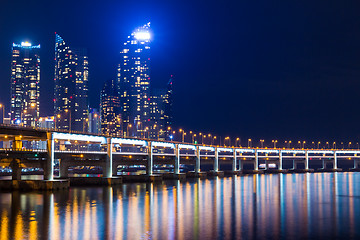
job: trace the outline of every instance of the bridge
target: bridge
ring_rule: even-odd
[[[231,165],[231,171],[227,171],[228,174],[257,173],[313,172],[309,165],[316,161],[322,165],[319,171],[342,171],[338,166],[341,161],[352,162],[353,171],[359,170],[360,150],[326,149],[298,149],[276,148],[248,148],[215,146],[149,139],[123,138],[118,138],[102,135],[57,131],[53,129],[46,129],[0,125],[0,140],[3,144],[3,148],[0,148],[0,166],[12,168],[11,185],[14,189],[14,184],[19,188],[19,183],[21,179],[21,168],[43,168],[43,185],[45,181],[46,188],[53,188],[58,183],[69,185],[69,181],[59,181],[63,179],[69,179],[68,171],[70,167],[85,166],[97,166],[102,168],[103,176],[97,180],[107,184],[114,184],[122,182],[122,178],[136,180],[153,181],[165,178],[181,179],[187,177],[206,177],[207,175],[220,176],[225,175],[220,166]],[[118,176],[118,166],[133,166],[140,165],[145,166],[146,174],[129,176]],[[162,165],[164,164],[172,166],[172,171],[164,174],[154,174],[154,165]],[[193,170],[186,173],[180,173],[180,165],[192,166]],[[201,172],[202,164],[212,165],[212,170],[205,172]],[[55,162],[58,167],[58,176],[54,177],[54,170]],[[283,169],[284,163],[291,163],[291,169]],[[88,178],[80,180],[89,184],[93,179]],[[0,181],[0,189],[5,188],[4,181]],[[277,168],[269,168],[270,164]],[[72,181],[77,180],[71,177]]]

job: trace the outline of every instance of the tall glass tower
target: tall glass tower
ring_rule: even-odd
[[[122,130],[121,125],[122,127],[120,100],[119,98],[117,82],[113,80],[109,80],[104,83],[103,89],[100,94],[101,124],[101,133],[109,135],[119,137],[122,135]]]
[[[36,126],[39,118],[39,99],[40,93],[39,89],[40,77],[40,57],[39,55],[40,45],[32,46],[32,44],[28,42],[23,42],[20,44],[13,43],[12,50],[11,77],[11,123],[26,126]]]
[[[121,51],[121,59],[118,68],[118,82],[120,99],[122,111],[123,125],[124,130],[131,128],[132,135],[143,136],[146,129],[150,122],[150,40],[150,23],[148,23],[134,30],[128,38]]]
[[[74,49],[69,47],[61,37],[60,35],[56,34],[55,37],[55,75],[54,82],[55,80],[54,103],[54,113],[56,120],[56,128],[65,130],[84,131],[88,130],[88,59],[86,55],[86,51],[83,49]]]

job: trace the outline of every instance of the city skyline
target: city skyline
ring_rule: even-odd
[[[235,19],[236,13],[229,7],[216,8],[213,3],[205,7],[206,11],[197,16],[182,4],[175,4],[178,10],[175,14],[165,11],[171,9],[171,4],[153,7],[148,10],[129,4],[129,13],[119,17],[106,18],[97,25],[91,20],[93,33],[81,28],[83,21],[74,21],[74,26],[61,22],[62,16],[46,24],[40,21],[44,16],[37,16],[26,25],[28,29],[18,25],[13,25],[12,18],[3,13],[9,20],[9,26],[4,26],[4,33],[0,49],[1,57],[0,61],[4,66],[10,62],[9,49],[10,42],[20,42],[28,39],[32,42],[42,44],[42,73],[41,89],[46,89],[50,84],[53,71],[48,67],[54,55],[50,45],[52,34],[57,31],[74,46],[86,47],[91,50],[89,55],[96,67],[91,69],[94,82],[89,88],[91,97],[100,86],[103,80],[115,77],[112,69],[118,64],[116,57],[127,34],[147,20],[151,20],[154,30],[152,67],[156,75],[151,79],[158,88],[173,73],[177,80],[177,90],[174,103],[175,126],[187,129],[197,129],[204,132],[215,132],[219,135],[226,136],[232,134],[243,138],[276,139],[311,139],[345,141],[349,139],[355,142],[358,138],[357,113],[352,110],[357,103],[356,91],[359,87],[356,56],[358,35],[355,30],[359,20],[353,9],[357,8],[354,2],[345,7],[340,3],[328,6],[321,19],[313,14],[323,7],[317,4],[293,3],[279,9],[268,4],[259,7],[263,12],[261,21],[255,21],[256,6],[249,3],[242,6],[248,13],[241,11],[243,17]],[[346,8],[347,16],[337,13],[336,19],[349,27],[343,29],[332,20],[331,9]],[[45,93],[41,97],[40,109],[51,109],[50,94]],[[5,85],[9,85],[9,69],[0,69],[0,76]],[[218,17],[205,24],[204,20],[208,14],[219,12]],[[36,20],[43,25],[42,31],[29,27]],[[90,106],[97,107],[98,98],[90,98]],[[297,7],[311,9],[306,16],[303,11],[296,12]],[[316,34],[318,28],[324,29],[322,35]],[[99,9],[105,9],[111,12],[110,8],[99,5]],[[200,4],[194,3],[194,9],[200,9]],[[10,92],[3,89],[3,98]],[[29,15],[25,13],[17,16],[23,18]],[[100,31],[99,26],[109,25]],[[233,41],[238,44],[227,44],[227,41]],[[6,104],[6,99],[0,99],[1,103]],[[46,3],[46,7],[52,7],[52,3]],[[100,37],[95,40],[94,32]],[[74,10],[80,6],[75,4]],[[105,54],[111,56],[104,59]],[[61,11],[62,7],[54,11]],[[5,7],[13,4],[7,3]],[[311,44],[307,39],[312,39]],[[79,17],[84,15],[80,12]]]

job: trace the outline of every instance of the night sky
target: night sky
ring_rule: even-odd
[[[360,119],[359,103],[360,77],[360,1],[270,1],[266,0],[252,1],[105,1],[31,1],[1,0],[0,7],[0,101],[9,107],[11,47],[12,43],[27,40],[35,44],[41,44],[41,116],[52,115],[54,60],[54,32],[58,32],[70,46],[88,48],[90,68],[89,93],[91,107],[98,107],[100,89],[107,79],[115,78],[121,45],[132,30],[150,21],[153,30],[151,77],[153,87],[164,87],[172,73],[175,77],[174,126],[225,136],[240,136],[244,146],[247,138],[253,138],[255,142],[261,138],[268,142],[272,139],[299,141],[359,141]]]

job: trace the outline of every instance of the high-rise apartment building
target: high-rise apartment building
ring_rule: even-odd
[[[88,58],[84,49],[76,49],[72,48],[67,44],[65,42],[59,34],[55,34],[55,75],[54,82],[55,80],[54,103],[54,115],[56,119],[56,124],[58,129],[81,131],[89,128],[87,127],[88,121]]]
[[[171,74],[171,77],[169,81],[168,82],[166,92],[164,96],[163,102],[164,112],[164,117],[163,115],[164,123],[164,128],[166,132],[166,136],[164,137],[169,137],[170,133],[171,133],[171,129],[173,122],[173,77]]]
[[[150,124],[150,23],[148,23],[134,30],[124,44],[121,52],[121,59],[118,68],[118,83],[122,114],[124,125],[124,130],[127,130],[132,125],[132,135],[142,136],[146,129]]]
[[[88,119],[89,127],[89,131],[90,133],[94,133],[96,134],[100,133],[101,127],[101,120],[100,115],[97,109],[90,109],[89,116],[89,121]]]
[[[120,137],[122,134],[122,121],[121,114],[120,97],[119,97],[117,81],[113,80],[107,80],[104,84],[100,97],[101,125],[101,132],[108,135]]]
[[[166,140],[170,136],[173,116],[172,115],[173,93],[173,80],[172,76],[168,83],[166,89],[152,89],[151,99],[150,104],[150,115],[151,123],[146,130],[148,130],[148,134],[149,138],[152,138]]]
[[[26,126],[37,126],[37,122],[39,118],[39,99],[40,93],[39,89],[40,77],[40,57],[39,55],[40,45],[32,46],[32,44],[28,42],[23,42],[20,44],[13,43],[12,50],[11,75],[11,123]]]

